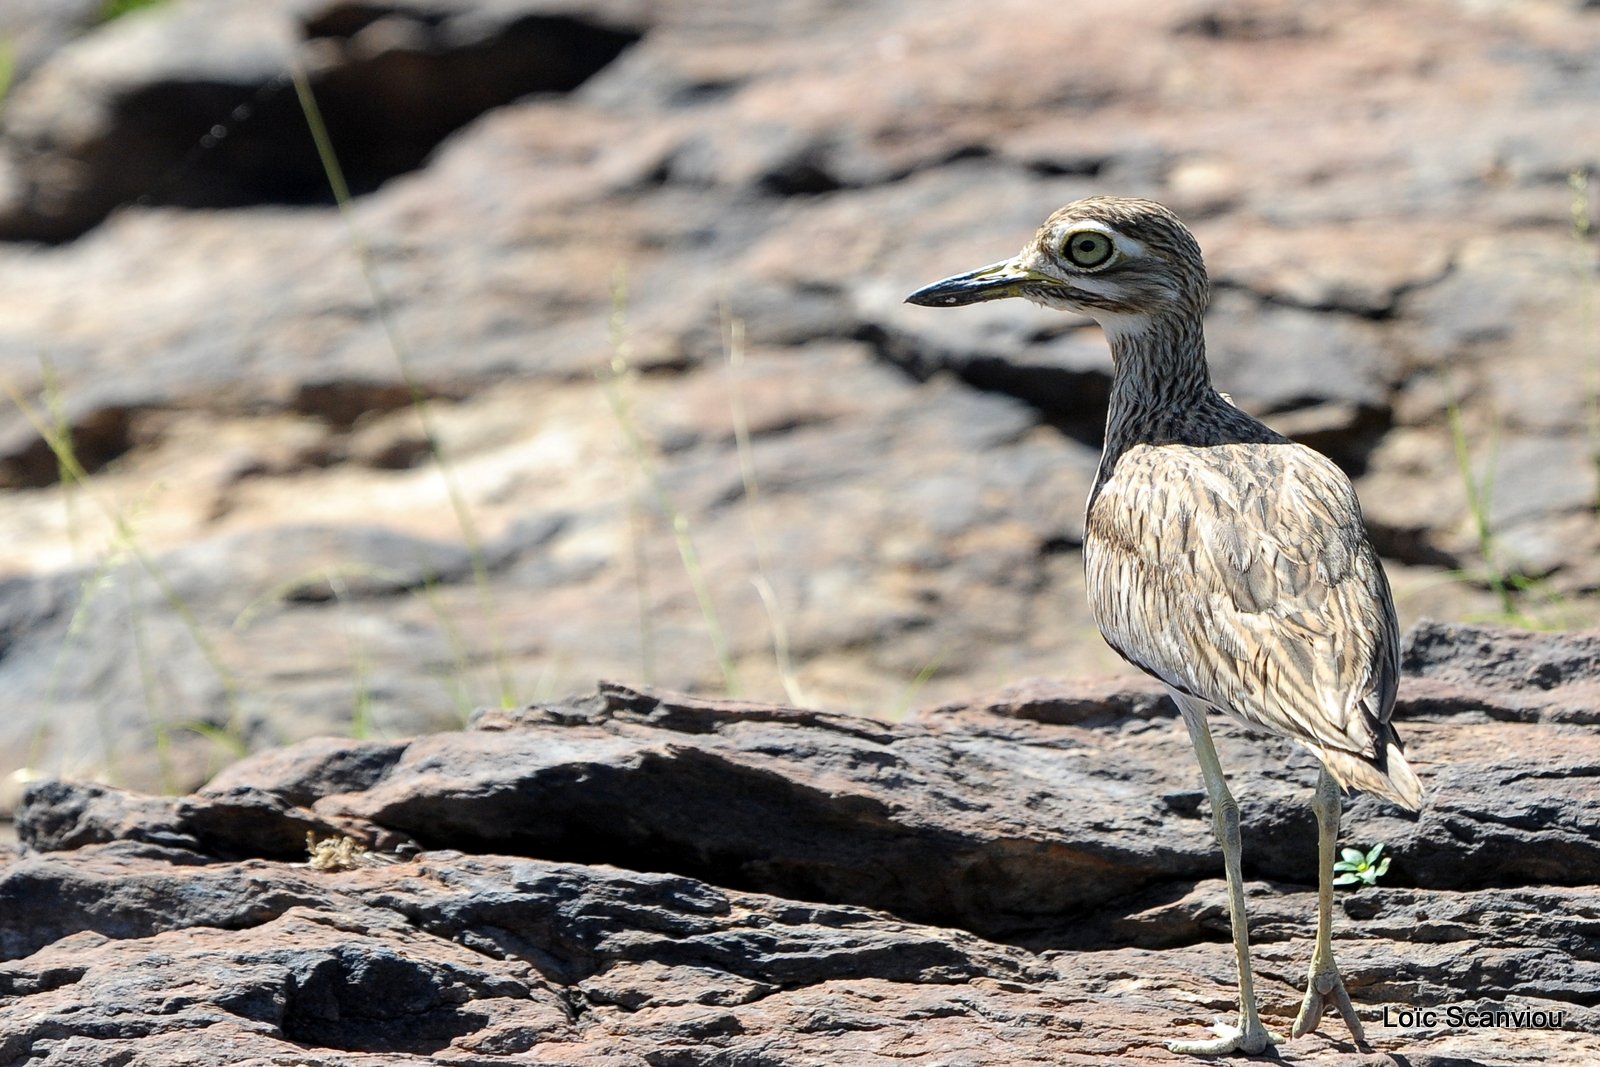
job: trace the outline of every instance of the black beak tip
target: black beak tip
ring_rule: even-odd
[[[905,297],[904,303],[928,307],[944,307],[957,306],[963,303],[960,294],[951,291],[947,283],[940,282],[917,290]]]
[[[906,303],[928,307],[941,308],[958,307],[1015,295],[1017,285],[1023,278],[1010,261],[1004,261],[965,273],[945,278],[916,290],[905,298]]]

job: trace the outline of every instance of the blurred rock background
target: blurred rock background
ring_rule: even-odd
[[[71,774],[142,788],[190,788],[239,752],[323,732],[392,736],[459,724],[472,707],[587,691],[601,677],[893,717],[1031,676],[1125,672],[1087,618],[1078,549],[1110,370],[1097,328],[1015,302],[944,313],[900,305],[912,287],[1011,254],[1050,210],[1084,194],[1115,192],[1165,200],[1196,229],[1217,283],[1209,331],[1217,385],[1273,425],[1333,455],[1355,478],[1404,616],[1591,626],[1600,615],[1600,357],[1592,174],[1600,169],[1600,6],[1577,1],[1177,0],[765,0],[167,0],[107,20],[103,4],[12,0],[0,12],[12,80],[0,117],[0,738],[1,812],[30,778]],[[341,216],[289,71],[303,69],[354,198]]]

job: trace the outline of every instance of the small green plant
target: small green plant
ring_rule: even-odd
[[[768,576],[771,570],[769,553],[760,514],[759,488],[748,417],[745,409],[741,385],[745,359],[745,321],[732,315],[725,301],[722,310],[723,334],[728,378],[730,411],[743,488],[744,509],[756,563],[756,572],[752,582],[767,614],[778,673],[787,698],[792,705],[803,708],[808,702],[798,680],[790,650],[790,639],[781,601]]]
[[[14,44],[9,38],[0,38],[0,108],[2,108],[15,74],[15,60],[16,52]]]
[[[1552,587],[1547,578],[1526,574],[1504,557],[1491,517],[1500,418],[1491,406],[1481,413],[1480,421],[1487,421],[1487,457],[1475,457],[1464,406],[1464,394],[1448,364],[1443,368],[1449,397],[1446,410],[1447,425],[1482,568],[1452,572],[1450,578],[1490,589],[1498,604],[1498,611],[1487,619],[1528,629],[1569,629],[1592,625],[1591,615]],[[1576,251],[1573,260],[1575,277],[1580,293],[1580,339],[1586,350],[1591,346],[1596,321],[1592,242],[1596,231],[1590,212],[1590,175],[1582,169],[1569,173],[1571,231]],[[1600,346],[1587,362],[1588,433],[1592,460],[1600,473]],[[1593,505],[1600,512],[1600,494]]]
[[[289,75],[357,263],[367,287],[371,305],[391,351],[401,380],[409,390],[411,404],[467,549],[481,613],[487,627],[489,658],[495,670],[500,706],[510,709],[518,704],[518,686],[505,650],[499,608],[495,598],[482,538],[465,491],[436,424],[427,391],[413,371],[410,350],[396,324],[392,302],[381,281],[371,247],[356,222],[351,192],[305,69],[297,63],[291,65]]]
[[[657,511],[670,527],[684,570],[696,598],[729,697],[739,696],[742,689],[731,647],[726,636],[692,533],[689,519],[672,501],[655,459],[652,443],[648,441],[635,415],[631,390],[638,376],[630,362],[631,345],[628,339],[625,316],[627,302],[626,271],[619,266],[613,282],[613,312],[611,326],[613,355],[608,367],[596,370],[596,379],[620,430],[627,453],[631,456],[643,485],[647,488]],[[634,520],[634,546],[641,618],[641,648],[646,679],[653,672],[654,640],[648,600],[648,576],[642,538],[642,520]]]
[[[153,666],[145,640],[142,617],[130,591],[129,616],[148,712],[157,735],[158,758],[167,776],[166,743],[172,731],[186,730],[208,739],[237,758],[247,752],[238,680],[189,603],[185,601],[158,562],[144,549],[137,535],[137,514],[89,491],[90,476],[76,452],[52,365],[46,359],[41,366],[45,393],[43,407],[36,407],[10,379],[0,378],[0,391],[29,423],[57,460],[59,477],[68,494],[69,526],[77,528],[74,498],[80,495],[89,499],[110,524],[113,544],[105,557],[80,584],[80,597],[49,678],[50,704],[70,647],[80,635],[94,598],[117,583],[113,576],[130,561],[155,587],[219,681],[227,722],[221,727],[205,722],[168,724],[155,702]],[[33,767],[45,733],[43,722],[35,738],[28,766]],[[114,775],[114,764],[108,751],[107,765]]]
[[[1495,469],[1500,423],[1492,411],[1487,446],[1488,456],[1481,475],[1476,471],[1459,390],[1447,367],[1446,378],[1452,396],[1446,409],[1447,423],[1482,568],[1452,572],[1454,578],[1488,588],[1496,598],[1499,610],[1488,617],[1493,621],[1528,629],[1549,629],[1584,625],[1581,617],[1572,613],[1562,597],[1544,579],[1526,574],[1503,558],[1491,519]]]
[[[1391,858],[1381,855],[1385,846],[1381,841],[1366,853],[1354,848],[1341,849],[1341,858],[1334,863],[1334,885],[1357,885],[1374,886],[1389,868]]]
[[[1519,576],[1507,572],[1499,563],[1496,541],[1490,518],[1491,510],[1490,503],[1493,487],[1493,455],[1498,439],[1498,421],[1488,441],[1491,457],[1487,472],[1481,477],[1475,472],[1458,389],[1447,368],[1451,397],[1447,409],[1447,420],[1460,478],[1463,484],[1468,510],[1472,519],[1479,554],[1484,564],[1483,578],[1498,599],[1502,615],[1509,620],[1520,620],[1514,580]]]
[[[108,22],[120,17],[142,9],[159,6],[170,0],[106,0],[101,6],[99,18],[99,22]]]
[[[924,665],[908,684],[884,717],[887,721],[898,724],[905,721],[912,710],[913,704],[920,690],[938,673],[945,656],[945,650],[941,649],[934,657]]]
[[[1600,476],[1600,344],[1596,344],[1596,287],[1593,281],[1594,239],[1596,229],[1590,211],[1590,176],[1587,170],[1579,169],[1569,173],[1571,229],[1575,249],[1574,272],[1580,292],[1580,338],[1583,345],[1590,350],[1588,362],[1588,435],[1592,459]],[[1600,511],[1600,495],[1596,495],[1595,508]]]

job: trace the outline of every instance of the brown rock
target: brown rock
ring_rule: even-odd
[[[949,702],[1021,677],[1117,670],[1084,611],[1078,528],[1103,417],[1108,361],[1098,331],[1037,309],[1001,304],[938,316],[899,303],[914,285],[1009,254],[1062,201],[1093,192],[1145,193],[1174,203],[1196,228],[1219,285],[1209,325],[1219,385],[1352,471],[1400,589],[1402,616],[1503,613],[1484,575],[1522,569],[1540,580],[1512,605],[1542,624],[1593,625],[1599,580],[1584,308],[1595,256],[1575,225],[1569,172],[1589,166],[1597,22],[1568,4],[1518,10],[1344,0],[1309,11],[1274,2],[942,5],[785,0],[769,4],[410,0],[383,10],[312,0],[198,1],[149,10],[40,53],[9,96],[3,129],[7,218],[74,233],[124,204],[73,242],[0,246],[0,375],[69,430],[92,487],[81,497],[22,410],[0,404],[0,613],[7,639],[0,665],[0,811],[14,806],[23,781],[59,773],[183,791],[243,751],[336,730],[394,736],[455,724],[476,704],[547,697],[608,677],[878,712]],[[329,206],[282,68],[288,55],[305,58],[357,193],[350,230]],[[615,356],[614,331],[635,370],[629,408],[672,514],[666,514],[594,380]],[[752,454],[737,454],[722,338],[725,313],[743,319]],[[1494,476],[1486,560],[1444,418],[1459,402],[1473,469]],[[689,529],[737,679],[723,672],[673,531]],[[465,531],[431,457],[429,435],[444,447],[474,526]],[[129,552],[126,532],[185,599],[167,598]],[[552,41],[585,65],[550,82]],[[375,312],[362,251],[384,295],[388,319]],[[431,399],[431,428],[410,407],[413,385]],[[191,152],[217,122],[227,136]]]
[[[74,238],[99,223],[114,207],[134,201],[207,206],[328,200],[328,184],[286,71],[294,62],[306,69],[330,138],[340,146],[341,170],[355,193],[369,191],[393,175],[412,169],[447,135],[484,111],[531,93],[571,91],[638,39],[622,3],[580,13],[554,4],[402,5],[385,14],[335,3],[234,4],[223,0],[197,0],[151,17],[119,19],[57,50],[7,101],[5,142],[17,190],[0,208],[0,239],[57,241]]]
[[[1219,284],[1210,324],[1219,385],[1356,473],[1408,614],[1499,609],[1468,579],[1491,564],[1549,575],[1521,604],[1592,624],[1597,552],[1585,303],[1595,264],[1567,176],[1591,166],[1597,21],[1575,6],[1235,2],[908,4],[408,0],[386,6],[194,0],[62,40],[77,5],[5,5],[4,34],[34,32],[0,129],[0,215],[8,232],[65,243],[0,246],[0,375],[70,432],[91,484],[73,485],[16,404],[0,410],[0,772],[29,852],[0,851],[0,1063],[519,1062],[581,1065],[1170,1062],[1158,1042],[1230,1010],[1232,964],[1203,795],[1181,730],[1147,683],[1027,683],[976,702],[964,696],[1022,678],[1114,670],[1082,606],[1081,504],[1092,476],[1109,365],[1098,333],[1062,316],[1003,304],[934,316],[899,304],[916,284],[1007,255],[1061,202],[1095,191],[1155,195],[1193,221]],[[1381,1027],[1367,1056],[1319,1035],[1289,1047],[1306,1064],[1566,1062],[1596,1059],[1591,897],[1598,870],[1592,641],[1428,625],[1409,644],[1400,726],[1431,793],[1416,822],[1363,798],[1350,805],[1347,840],[1394,854],[1385,885],[1340,896],[1340,956],[1362,1009],[1457,1005],[1567,1010],[1564,1030]],[[1223,760],[1239,779],[1264,1008],[1286,1029],[1311,936],[1309,757],[1224,731]],[[726,688],[673,528],[689,530],[743,690],[899,717],[913,703],[939,708],[897,724],[614,686],[582,702],[547,699],[604,675],[705,692]],[[305,57],[357,193],[354,237],[331,207],[282,72],[290,54]],[[1458,405],[1474,471],[1492,472],[1493,555],[1483,561],[1445,416]],[[738,452],[723,341],[725,314],[743,319],[750,455]],[[377,865],[317,873],[297,862],[307,835],[359,834]],[[594,383],[622,346],[642,463]],[[38,780],[55,774],[184,792],[247,749],[267,749],[181,799]],[[443,443],[481,546],[474,554],[429,455],[429,434]],[[395,740],[452,725],[476,703],[545,702],[481,716],[477,730]],[[368,253],[390,318],[376,313],[359,254]],[[337,729],[376,737],[272,748]]]
[[[1162,1039],[1195,1033],[1233,1004],[1225,902],[1193,762],[1175,718],[1150,689],[1034,683],[898,725],[794,708],[696,699],[606,685],[590,700],[484,713],[471,731],[397,743],[315,741],[238,763],[208,789],[173,802],[61,784],[33,789],[20,827],[29,850],[0,867],[0,1058],[86,1065],[132,1053],[152,1064],[232,1063],[286,1056],[310,1063],[676,1063],[866,1064],[1166,1062]],[[1286,1047],[1299,1063],[1321,1064],[1566,1062],[1595,1054],[1588,902],[1600,869],[1587,771],[1595,755],[1557,709],[1584,701],[1595,641],[1428,627],[1409,639],[1402,726],[1429,793],[1415,825],[1390,819],[1368,798],[1350,807],[1345,840],[1363,844],[1384,834],[1396,861],[1380,886],[1339,893],[1338,954],[1376,1049],[1363,1055],[1319,1032]],[[1220,748],[1246,806],[1250,909],[1263,1012],[1282,1031],[1297,1007],[1314,915],[1306,761],[1226,731]],[[311,821],[364,835],[379,848],[348,869],[314,870],[285,847]],[[1547,1012],[1551,1028],[1459,1027],[1400,1016],[1401,1009]],[[391,854],[403,836],[423,844],[421,854]]]

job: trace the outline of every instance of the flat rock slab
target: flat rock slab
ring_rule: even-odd
[[[103,778],[148,791],[194,789],[238,752],[348,729],[407,735],[457,725],[476,703],[522,701],[615,677],[878,712],[909,688],[943,704],[1008,678],[1116,669],[1086,612],[1080,545],[1111,369],[1100,329],[1019,300],[936,312],[902,303],[914,287],[1014,252],[1051,210],[1088,193],[1152,195],[1193,224],[1217,285],[1206,325],[1216,384],[1279,430],[1328,453],[1354,477],[1405,619],[1505,612],[1483,579],[1492,569],[1541,577],[1513,606],[1567,627],[1600,620],[1600,529],[1592,421],[1594,235],[1579,237],[1570,175],[1591,170],[1600,28],[1592,3],[1215,0],[993,0],[764,0],[181,0],[101,24],[98,0],[3,0],[0,39],[15,39],[19,66],[0,118],[0,374],[43,422],[60,424],[94,483],[86,507],[22,404],[0,403],[0,819],[37,777]],[[348,219],[334,208],[288,72],[305,69],[355,199]],[[634,378],[627,405],[665,494],[655,493],[602,391],[624,335]],[[668,510],[692,530],[709,597],[696,594]],[[744,323],[745,364],[732,374],[723,340],[726,317]],[[1450,427],[1457,415],[1481,494],[1467,491]],[[460,480],[448,491],[431,457],[436,441]],[[431,427],[409,407],[414,386],[433,398]],[[723,658],[708,634],[708,602],[729,642]],[[128,557],[128,528],[161,578]],[[1493,550],[1472,518],[1481,502]]]
[[[4,870],[0,900],[54,886],[93,892],[101,922],[58,922],[52,943],[0,967],[0,1063],[100,1064],[131,1055],[151,1064],[334,1063],[742,1064],[1061,1064],[1177,1062],[1155,1039],[1196,1033],[1230,1008],[1232,952],[1214,939],[1173,948],[1030,952],[954,930],[907,923],[882,912],[722,890],[684,877],[507,857],[431,851],[401,863],[333,873],[262,860],[217,862],[124,842],[20,860]],[[1318,1034],[1292,1043],[1285,1058],[1307,1064],[1571,1063],[1600,1053],[1593,1009],[1573,1002],[1583,992],[1537,977],[1583,927],[1582,904],[1562,894],[1455,894],[1398,891],[1368,909],[1346,907],[1340,950],[1354,995],[1372,1018],[1373,1053]],[[1313,894],[1257,884],[1250,889],[1267,935],[1257,954],[1268,1024],[1285,1030],[1296,1005],[1306,946],[1271,939],[1273,931],[1306,934]],[[1406,1007],[1560,1013],[1561,1027],[1525,1030],[1384,1026]],[[1224,906],[1221,882],[1197,885],[1183,907],[1214,914]],[[1425,912],[1468,935],[1441,939],[1439,925],[1411,920]]]
[[[472,729],[397,742],[321,739],[248,758],[189,797],[150,797],[97,786],[45,782],[30,789],[17,826],[23,847],[0,871],[0,1064],[181,1063],[394,1063],[975,1065],[1179,1062],[1161,1042],[1199,1033],[1232,1006],[1234,976],[1225,898],[1202,791],[1180,722],[1151,687],[1038,682],[895,724],[793,708],[708,700],[605,684],[590,698],[480,715]],[[1581,723],[1592,634],[1540,640],[1483,629],[1431,627],[1411,635],[1399,719],[1428,794],[1422,815],[1411,820],[1367,797],[1348,805],[1346,843],[1386,842],[1395,864],[1379,886],[1339,892],[1336,951],[1374,1047],[1358,1051],[1335,1025],[1284,1046],[1286,1061],[1313,1064],[1581,1063],[1600,1056],[1600,836],[1600,741]],[[1244,802],[1249,903],[1262,1009],[1273,1028],[1288,1030],[1309,956],[1315,906],[1310,757],[1225,729],[1219,747]],[[306,836],[349,835],[372,848],[327,871],[305,862]],[[1495,666],[1477,686],[1464,667],[1469,654]],[[1503,653],[1520,648],[1541,666],[1519,673]]]

